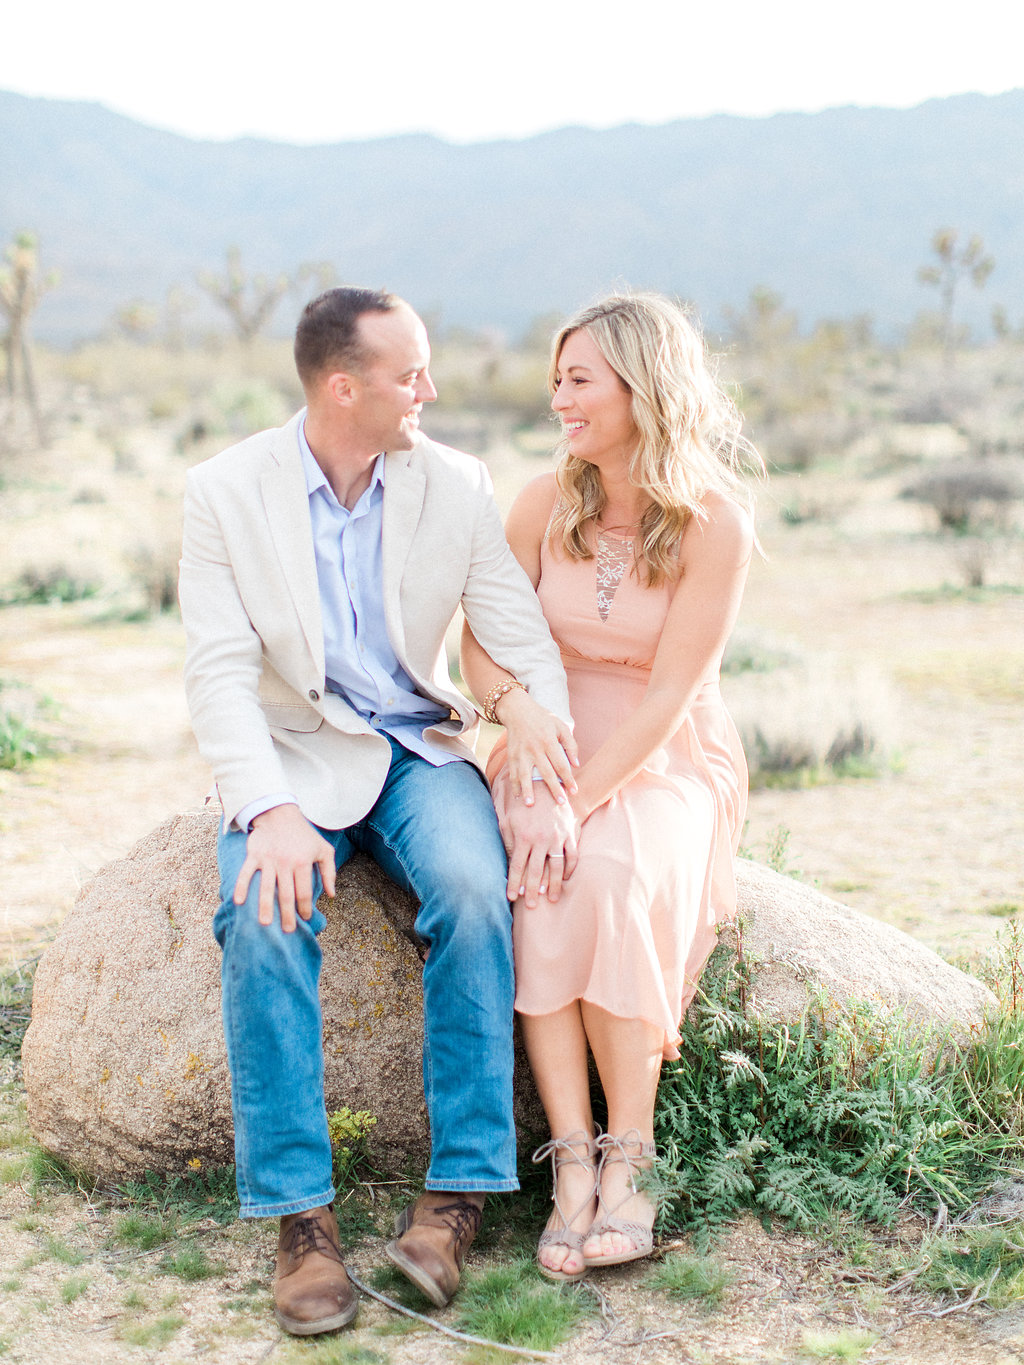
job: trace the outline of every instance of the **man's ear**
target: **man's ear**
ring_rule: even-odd
[[[329,374],[324,382],[324,388],[336,404],[340,406],[350,406],[355,399],[358,389],[358,377],[342,370]]]

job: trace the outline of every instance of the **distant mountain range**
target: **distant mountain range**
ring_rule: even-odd
[[[982,328],[998,302],[1018,327],[1024,320],[1024,89],[997,96],[966,95],[931,101],[909,110],[847,108],[761,118],[723,116],[596,131],[572,127],[516,141],[453,145],[424,134],[305,148],[258,140],[198,141],[146,127],[97,105],[0,94],[0,241],[25,228],[39,234],[45,266],[59,268],[62,281],[39,308],[34,333],[61,344],[96,333],[132,298],[159,304],[173,284],[193,290],[197,271],[219,267],[233,243],[253,270],[290,270],[303,261],[330,261],[341,280],[393,288],[443,325],[496,325],[516,335],[537,315],[570,310],[618,284],[658,288],[690,298],[712,325],[762,284],[778,292],[806,326],[820,318],[869,313],[883,332],[899,329],[936,297],[915,279],[935,229],[946,225],[981,235],[997,266],[984,291],[963,290],[963,317]],[[299,300],[282,304],[278,325],[290,325]]]

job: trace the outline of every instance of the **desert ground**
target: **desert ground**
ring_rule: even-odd
[[[776,475],[759,494],[759,527],[766,558],[754,562],[737,636],[756,652],[789,651],[882,738],[869,776],[757,789],[751,795],[744,850],[813,883],[830,896],[897,925],[959,963],[987,954],[1024,901],[1024,540],[1008,534],[989,545],[985,588],[966,590],[957,564],[961,543],[936,534],[926,508],[898,499],[901,471],[865,474],[834,466]],[[0,510],[0,591],[30,565],[44,575],[62,566],[99,585],[77,601],[12,601],[0,610],[0,699],[30,694],[52,751],[19,770],[0,770],[0,950],[10,965],[29,960],[46,947],[84,882],[167,816],[203,803],[210,779],[191,738],[181,684],[183,638],[176,612],[146,610],[146,593],[173,546],[184,459],[167,422],[132,423],[130,413],[111,442],[83,422],[60,431],[47,451],[8,460]],[[368,1303],[356,1331],[323,1346],[284,1341],[266,1311],[272,1235],[264,1226],[192,1227],[216,1271],[192,1282],[169,1274],[159,1254],[113,1249],[109,1210],[89,1194],[37,1185],[15,1160],[0,1190],[0,1355],[16,1361],[391,1361],[401,1365],[452,1359],[497,1359],[420,1329],[388,1335],[389,1310]],[[1024,1315],[975,1307],[949,1314],[911,1291],[889,1293],[850,1271],[846,1236],[800,1236],[744,1219],[712,1251],[730,1278],[719,1303],[679,1303],[647,1287],[645,1264],[608,1271],[589,1295],[590,1312],[556,1354],[559,1361],[772,1363],[822,1359],[992,1365],[1024,1359]],[[488,457],[501,501],[543,464],[538,456],[501,444]],[[748,672],[725,678],[725,695],[745,717],[771,708],[771,673]],[[3,1094],[6,1144],[17,1157],[27,1141],[15,1066]],[[382,1228],[359,1243],[350,1258],[362,1277],[380,1260]],[[481,1252],[481,1265],[500,1265],[509,1248],[497,1241]],[[911,1215],[890,1237],[919,1238],[921,1223]],[[818,690],[805,702],[806,711],[828,709]]]

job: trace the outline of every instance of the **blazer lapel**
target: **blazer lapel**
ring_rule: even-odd
[[[410,463],[411,452],[397,452],[387,456],[385,471],[382,529],[383,598],[389,637],[397,656],[404,662],[406,655],[406,642],[400,604],[400,586],[412,539],[419,521],[425,490],[425,475]]]
[[[281,437],[270,452],[274,463],[261,477],[261,491],[270,532],[302,629],[321,677],[325,671],[325,654],[317,575],[305,478],[298,446],[297,424],[305,414],[301,413],[282,429]]]

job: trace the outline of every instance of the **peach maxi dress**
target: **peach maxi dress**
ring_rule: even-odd
[[[582,828],[579,866],[554,905],[544,899],[531,911],[520,901],[514,908],[513,932],[517,978],[516,1010],[529,1015],[547,1015],[581,998],[619,1017],[646,1019],[665,1032],[664,1057],[678,1057],[679,1022],[696,989],[697,978],[716,941],[716,925],[736,913],[733,861],[746,809],[747,771],[739,738],[720,693],[716,659],[678,733],[606,803],[593,812]],[[606,531],[599,536],[593,560],[573,560],[543,541],[538,595],[565,666],[581,761],[586,760],[642,700],[675,585],[647,588],[636,578],[631,540]],[[489,764],[496,806],[508,800],[507,770],[501,766],[504,744],[498,743]]]

